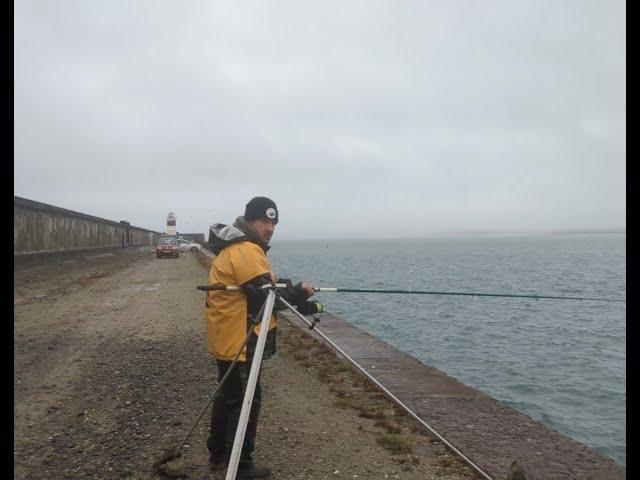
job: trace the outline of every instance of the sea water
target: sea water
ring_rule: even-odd
[[[315,297],[323,302],[327,311],[384,340],[393,346],[567,435],[626,466],[626,303],[563,300],[350,293],[318,293]],[[626,234],[550,234],[546,235],[479,236],[401,240],[362,240],[274,241],[270,256],[277,275],[297,280],[307,279],[317,286],[351,288],[406,289],[618,298],[626,298]]]

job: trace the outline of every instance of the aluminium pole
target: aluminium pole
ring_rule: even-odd
[[[258,338],[256,348],[254,354],[241,411],[229,463],[226,474],[225,480],[235,480],[237,472],[239,460],[248,422],[251,407],[259,373],[269,325],[276,295],[275,289],[270,289],[265,304]]]

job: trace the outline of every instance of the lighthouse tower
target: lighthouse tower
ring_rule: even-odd
[[[173,212],[169,212],[167,219],[166,233],[169,235],[175,236],[177,232],[176,227],[176,218],[174,213]]]

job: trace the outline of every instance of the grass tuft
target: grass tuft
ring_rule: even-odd
[[[350,408],[355,409],[361,409],[361,405],[360,400],[349,397],[345,397],[343,398],[339,398],[333,403],[336,407],[344,409]]]
[[[402,408],[394,404],[393,406],[395,414],[395,416],[400,417],[404,417],[408,415],[406,411]]]
[[[346,390],[345,389],[333,386],[331,388],[330,386],[330,391],[334,392],[337,396],[342,398],[347,397],[351,394]]]
[[[381,427],[385,429],[388,433],[397,434],[401,433],[401,427],[391,422],[385,418],[386,419],[380,419],[375,422],[375,426]]]
[[[374,410],[366,407],[362,407],[359,412],[358,416],[365,418],[376,419],[387,418],[387,414],[384,411],[380,410]]]
[[[389,451],[393,453],[411,453],[412,449],[412,446],[409,440],[403,436],[399,434],[394,434],[388,433],[380,436],[381,437],[376,438],[376,442]]]

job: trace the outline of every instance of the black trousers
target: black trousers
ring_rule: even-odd
[[[250,370],[252,357],[248,362],[237,362],[225,383],[215,396],[213,403],[209,435],[207,445],[211,455],[211,460],[217,463],[228,460],[231,453],[239,419]],[[247,427],[241,453],[241,461],[252,461],[251,455],[255,448],[255,443],[261,400],[260,376],[258,376]],[[218,380],[220,382],[232,363],[231,361],[218,361],[217,360]]]

